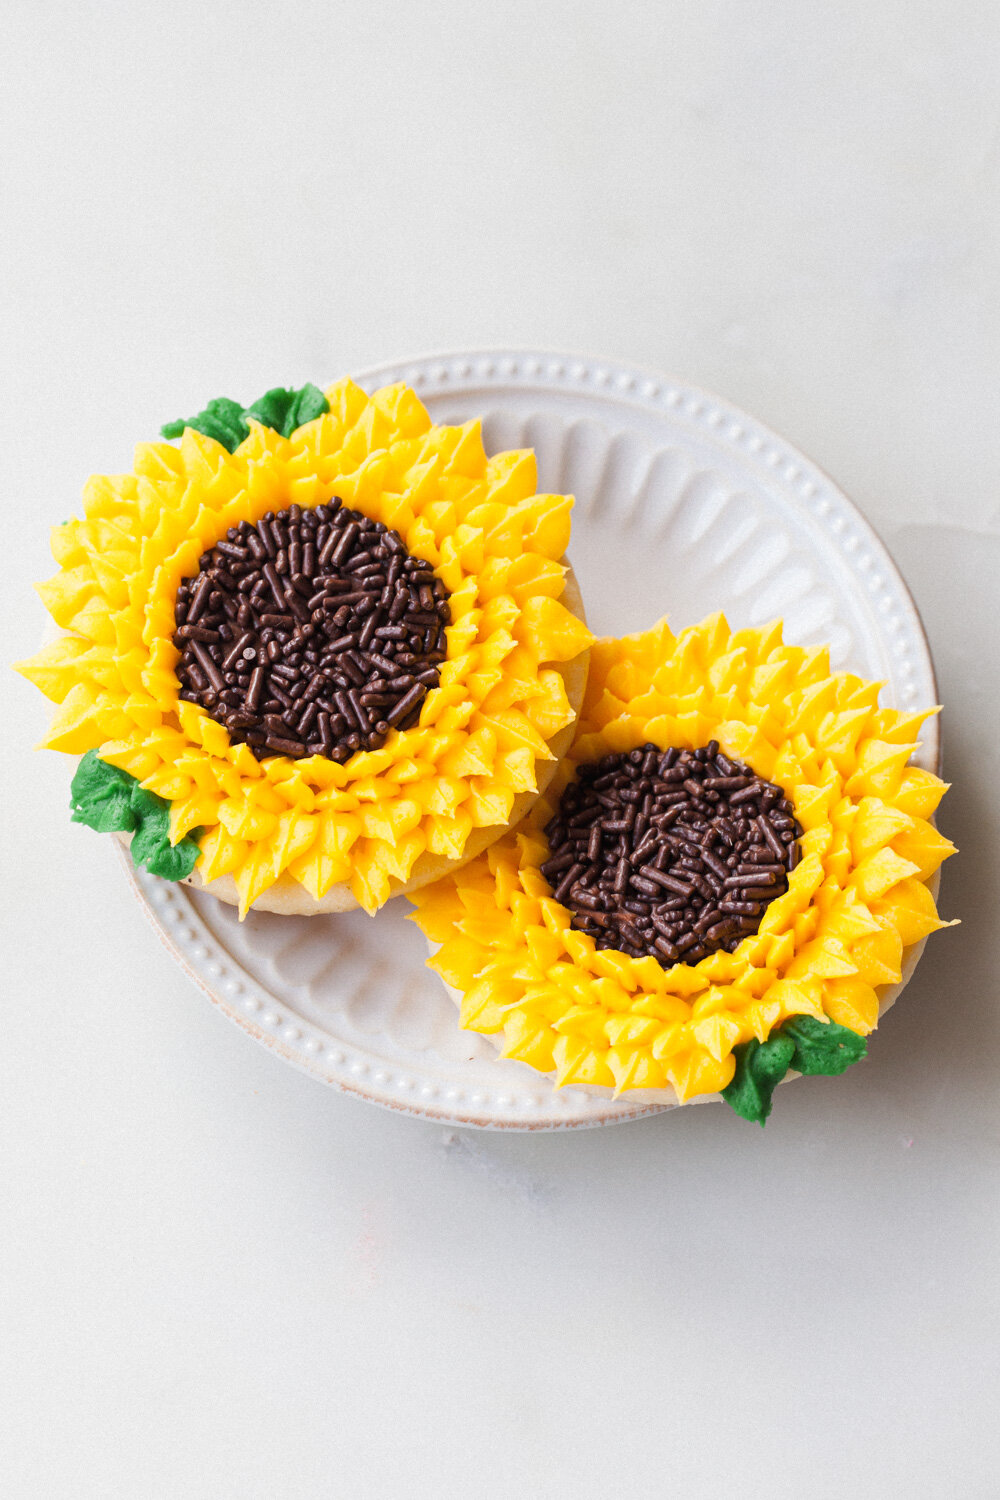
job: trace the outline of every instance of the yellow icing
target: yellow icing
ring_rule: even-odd
[[[572,748],[525,822],[463,868],[415,894],[414,920],[438,949],[430,964],[462,995],[461,1025],[502,1037],[502,1053],[555,1076],[556,1084],[593,1084],[626,1090],[672,1088],[681,1101],[725,1088],[734,1074],[734,1046],[769,1034],[794,1014],[828,1018],[863,1035],[877,1025],[880,988],[900,981],[903,950],[942,926],[926,881],[955,847],[928,822],[946,786],[935,775],[907,764],[924,714],[906,716],[877,706],[879,686],[845,673],[831,675],[826,650],[785,646],[779,624],[733,633],[722,615],[716,615],[675,638],[664,621],[643,634],[595,643],[588,685]],[[539,867],[549,854],[544,829],[578,764],[644,744],[694,749],[711,739],[786,790],[803,830],[801,861],[790,876],[788,893],[768,906],[758,930],[736,949],[666,970],[654,960],[596,948],[591,938],[570,928],[570,913],[555,901]]]
[[[414,392],[399,384],[368,396],[348,379],[328,389],[329,411],[286,438],[258,423],[234,453],[188,427],[179,444],[139,444],[132,474],[91,478],[84,491],[84,518],[53,529],[52,549],[60,570],[38,592],[64,635],[17,668],[60,707],[42,745],[78,756],[91,749],[172,803],[172,839],[202,826],[200,870],[205,879],[231,872],[239,890],[242,914],[284,873],[318,899],[336,883],[349,882],[357,900],[371,913],[388,897],[390,877],[403,883],[424,850],[458,859],[473,829],[506,823],[516,793],[534,789],[536,761],[553,759],[547,741],[574,718],[560,673],[551,669],[590,647],[591,633],[561,602],[572,497],[538,494],[534,455],[520,450],[486,458],[478,422],[436,428]],[[382,749],[354,755],[343,767],[325,758],[257,760],[199,707],[179,700],[173,600],[179,583],[230,527],[292,504],[318,505],[335,492],[347,504],[399,531],[411,552],[430,563],[451,593],[451,622],[439,686],[427,694],[417,727],[390,735]]]

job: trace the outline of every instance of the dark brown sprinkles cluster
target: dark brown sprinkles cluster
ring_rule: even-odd
[[[234,744],[245,742],[257,757],[321,755],[342,763],[357,751],[378,749],[391,729],[415,725],[426,693],[438,684],[450,614],[447,593],[429,564],[409,554],[400,535],[332,498],[326,505],[269,512],[255,525],[243,522],[200,559],[198,576],[182,580],[176,596],[174,643],[182,653],[176,669],[183,699],[200,705],[227,729]]]
[[[800,830],[782,788],[757,776],[748,766],[725,756],[715,740],[697,751],[661,750],[652,744],[581,766],[562,796],[558,812],[545,829],[552,855],[541,867],[558,901],[571,911],[573,927],[594,937],[598,949],[616,949],[633,957],[652,956],[664,964],[693,963],[721,949],[732,952],[748,934],[756,932],[767,905],[787,890],[787,877],[798,861]]]

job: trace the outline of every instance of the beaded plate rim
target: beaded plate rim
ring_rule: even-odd
[[[649,415],[681,418],[787,489],[824,528],[859,583],[895,630],[902,683],[902,708],[938,701],[928,636],[906,583],[874,528],[827,474],[779,435],[731,403],[684,381],[615,360],[535,350],[481,350],[434,354],[376,365],[352,377],[365,389],[402,380],[428,402],[441,395],[513,388],[606,400],[610,407],[635,406]],[[235,1024],[278,1057],[330,1086],[386,1108],[455,1126],[526,1131],[578,1129],[636,1119],[675,1107],[669,1104],[607,1100],[605,1110],[593,1111],[594,1098],[580,1090],[555,1090],[544,1077],[522,1103],[532,1113],[518,1118],[510,1112],[517,1103],[501,1083],[493,1094],[480,1088],[469,1090],[421,1080],[415,1069],[394,1067],[346,1042],[333,1042],[260,985],[227,953],[202,920],[184,888],[135,869],[127,852],[115,841],[116,852],[133,893],[160,940],[188,978]],[[924,946],[923,941],[909,950],[901,982],[883,995],[881,1014],[893,1004],[913,973]],[[940,765],[940,734],[936,718],[928,724],[920,759],[932,768]],[[582,1118],[571,1113],[576,1093],[592,1106]],[[691,1102],[718,1100],[715,1094]]]

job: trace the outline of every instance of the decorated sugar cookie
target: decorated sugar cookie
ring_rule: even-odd
[[[460,1002],[461,1025],[492,1037],[504,1054],[567,1083],[671,1104],[718,1092],[741,1116],[764,1124],[776,1084],[788,1073],[839,1073],[860,1057],[910,947],[942,926],[928,882],[954,847],[929,821],[946,787],[935,775],[909,764],[924,715],[879,708],[879,686],[847,673],[831,675],[827,651],[784,645],[780,624],[733,632],[718,614],[675,638],[664,621],[644,634],[596,643],[576,736],[555,777],[523,823],[479,857],[416,895],[414,919],[435,948],[430,961]]]
[[[572,497],[538,494],[535,457],[524,450],[486,458],[478,423],[436,427],[412,390],[392,385],[370,396],[345,379],[327,389],[275,390],[249,408],[225,399],[163,429],[168,441],[139,444],[132,474],[91,478],[84,493],[84,517],[54,529],[53,550],[60,570],[39,592],[62,634],[18,669],[60,706],[43,745],[80,759],[73,783],[74,818],[130,841],[133,858],[163,878],[189,880],[239,907],[309,913],[363,906],[368,912],[471,859],[524,814],[550,778],[570,738],[583,692],[591,640],[566,554]]]

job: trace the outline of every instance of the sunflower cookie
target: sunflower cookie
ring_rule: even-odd
[[[84,491],[84,517],[54,529],[52,546],[60,571],[38,591],[63,634],[18,669],[60,706],[43,746],[83,757],[73,783],[73,818],[130,840],[133,858],[167,879],[187,879],[239,907],[303,913],[377,907],[473,858],[523,815],[550,779],[570,739],[584,689],[590,643],[578,590],[565,561],[572,497],[538,494],[534,455],[526,450],[486,457],[478,423],[435,427],[414,392],[398,384],[368,395],[347,379],[327,389],[273,390],[248,409],[226,399],[162,430],[171,441],[139,445],[132,474],[92,478]]]
[[[733,632],[718,614],[675,638],[664,622],[644,634],[596,643],[576,736],[553,780],[521,826],[462,869],[415,894],[415,920],[435,949],[430,961],[461,1005],[461,1025],[492,1037],[503,1052],[566,1084],[593,1086],[669,1104],[719,1092],[744,1118],[765,1122],[774,1088],[786,1072],[838,1073],[859,1057],[901,973],[905,950],[942,926],[927,882],[954,848],[929,822],[946,786],[935,775],[908,764],[924,714],[907,715],[878,707],[879,685],[845,673],[830,675],[827,651],[784,645],[780,625]]]

